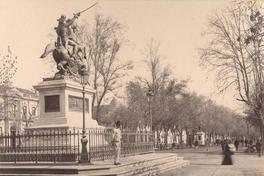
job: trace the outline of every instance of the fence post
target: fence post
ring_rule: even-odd
[[[68,154],[68,138],[69,134],[68,130],[65,131],[66,141],[66,154]],[[71,156],[70,154],[69,159],[70,161]]]
[[[76,140],[75,137],[76,133],[75,132],[75,127],[73,130],[73,145],[74,149],[73,147],[74,157],[76,161],[76,151],[75,146],[76,148],[75,144]]]
[[[90,164],[91,160],[91,136],[90,135],[91,131],[89,129],[88,132],[88,142],[89,140],[88,147],[88,161]]]
[[[56,147],[56,130],[54,129],[53,133],[54,131],[54,140],[53,144],[54,154],[54,163],[56,163],[57,154]]]
[[[36,153],[36,159],[35,157],[36,161],[34,162],[38,163],[38,151],[37,153],[38,147],[38,142],[37,138],[38,134],[35,134],[35,139]]]
[[[80,136],[79,129],[77,135],[78,133],[78,142],[77,140],[78,148],[78,163],[80,160],[80,143],[79,145],[80,138],[79,140]]]
[[[103,147],[103,162],[105,159],[105,153],[106,149],[105,146],[106,148],[105,141],[106,138],[105,137],[106,130],[105,129],[101,129],[101,139]]]
[[[13,146],[15,159],[14,163],[16,164],[17,160],[16,147],[16,131],[12,131],[13,137],[12,141],[13,139]]]

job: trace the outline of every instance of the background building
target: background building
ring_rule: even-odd
[[[13,87],[0,86],[0,134],[6,133],[10,133],[11,130],[19,132],[23,131],[25,127],[27,127],[31,125],[34,119],[38,114],[38,106],[39,98],[37,93],[33,91],[25,89]]]

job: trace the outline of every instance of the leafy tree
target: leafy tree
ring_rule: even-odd
[[[17,56],[14,56],[11,50],[10,46],[8,46],[7,51],[6,53],[2,54],[0,54],[0,85],[5,86],[10,86],[12,82],[12,78],[13,78],[17,70],[17,65],[16,67],[17,61]]]
[[[169,67],[164,67],[161,62],[162,55],[159,50],[159,44],[152,40],[151,41],[144,50],[145,62],[147,66],[149,73],[148,77],[138,77],[134,80],[129,82],[127,87],[128,99],[128,106],[132,116],[136,118],[137,122],[140,122],[139,126],[143,127],[143,128],[152,126],[153,131],[155,131],[159,134],[163,129],[166,133],[175,126],[170,122],[172,116],[173,116],[172,112],[177,95],[182,94],[186,86],[187,81],[183,80],[179,81],[171,76],[172,75]],[[147,94],[150,90],[153,94],[151,97],[147,97]],[[150,118],[152,115],[152,119]]]
[[[129,120],[130,122],[130,126],[135,129],[135,128],[139,127],[140,129],[141,130],[148,126],[150,122],[149,119],[150,116],[149,111],[149,104],[148,99],[146,95],[146,89],[139,80],[134,80],[136,81],[130,81],[127,85],[126,89],[127,95],[127,104],[129,112],[128,116],[131,117],[133,117]]]
[[[101,105],[105,97],[110,93],[114,94],[117,89],[121,87],[120,81],[123,77],[127,75],[128,70],[132,69],[132,62],[122,62],[118,56],[120,49],[125,41],[123,37],[124,30],[122,25],[118,22],[109,17],[106,17],[102,15],[95,15],[95,23],[92,30],[87,30],[91,27],[86,24],[86,25],[81,26],[79,32],[82,40],[85,44],[87,48],[88,59],[87,63],[91,77],[92,81],[91,86],[96,90],[96,94],[93,97],[92,104],[93,114],[98,121],[100,116]]]
[[[9,45],[6,52],[7,53],[0,53],[0,114],[4,119],[5,126],[6,128],[6,132],[8,132],[9,122],[10,112],[11,106],[13,106],[14,101],[12,95],[12,90],[11,88],[12,84],[12,80],[17,70],[17,65],[16,67],[17,61],[17,56],[14,56],[10,47]]]
[[[180,128],[180,129],[185,131],[187,135],[187,141],[191,146],[194,138],[194,136],[199,129],[200,121],[201,121],[200,118],[202,114],[203,104],[204,97],[200,96],[199,96],[195,93],[186,93],[181,100],[181,109],[179,109],[176,113],[176,114],[179,113],[180,115],[180,119],[179,119],[181,127]]]

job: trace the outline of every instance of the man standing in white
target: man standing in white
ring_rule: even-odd
[[[121,163],[119,162],[120,158],[121,150],[121,139],[122,137],[120,127],[120,121],[117,121],[115,126],[117,126],[112,130],[114,131],[113,134],[113,145],[115,149],[114,161],[114,165],[120,165]]]

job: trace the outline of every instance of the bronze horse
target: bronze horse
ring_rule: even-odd
[[[78,76],[78,73],[79,69],[84,67],[85,65],[84,61],[86,58],[86,56],[85,47],[82,47],[78,46],[75,54],[70,54],[68,50],[63,46],[56,46],[55,43],[51,43],[47,45],[44,52],[40,57],[40,58],[44,58],[52,52],[53,58],[57,65],[57,69],[59,70],[55,75],[55,77],[68,75],[73,76]]]

